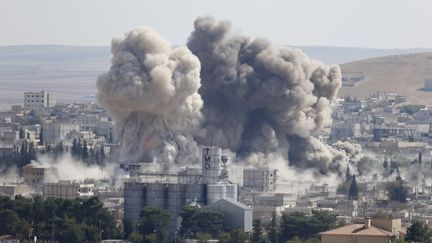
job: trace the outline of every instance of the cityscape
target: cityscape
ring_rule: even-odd
[[[148,243],[206,242],[235,243],[385,243],[432,242],[432,49],[407,41],[410,46],[398,49],[281,44],[275,37],[258,36],[237,17],[228,18],[209,10],[212,14],[198,13],[188,25],[189,34],[180,41],[146,21],[140,26],[126,28],[107,40],[107,45],[16,43],[6,38],[0,44],[0,243],[61,242]],[[115,0],[110,0],[107,7],[125,8]],[[134,3],[157,7],[159,3]],[[162,20],[153,16],[148,18],[156,23]],[[55,6],[52,0],[44,0],[49,6]]]

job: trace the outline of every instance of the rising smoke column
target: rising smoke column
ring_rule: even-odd
[[[203,113],[205,118],[202,124],[206,132],[204,136],[195,138],[205,144],[213,144],[232,151],[242,158],[274,155],[281,156],[294,165],[302,168],[313,167],[325,173],[335,162],[332,149],[310,135],[331,122],[331,106],[341,85],[341,73],[338,66],[328,66],[309,58],[300,51],[285,47],[274,46],[264,39],[253,39],[231,33],[230,22],[218,22],[210,17],[200,17],[194,23],[195,30],[190,35],[187,46],[201,60],[201,78],[202,86],[199,91],[204,101]]]
[[[98,95],[98,102],[106,108],[114,120],[116,139],[122,143],[120,161],[137,162],[146,162],[155,161],[167,165],[171,162],[193,162],[200,152],[191,134],[193,129],[199,126],[203,102],[198,92],[200,85],[200,61],[185,47],[172,49],[169,43],[153,30],[145,27],[141,27],[132,30],[112,40],[112,63],[109,71],[99,77],[97,81]]]

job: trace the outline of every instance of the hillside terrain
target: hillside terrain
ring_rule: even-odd
[[[371,92],[379,90],[392,91],[396,92],[407,97],[408,100],[418,104],[432,105],[432,93],[421,90],[424,86],[424,79],[432,79],[432,52],[412,54],[397,55],[375,58],[352,62],[341,65],[341,68],[344,75],[355,73],[364,75],[364,79],[358,82],[352,87],[343,86],[338,96],[364,97],[368,96]]]
[[[47,45],[29,46],[0,46],[0,110],[8,109],[13,104],[22,104],[23,92],[31,90],[46,90],[56,92],[58,102],[87,101],[94,101],[96,90],[95,82],[98,75],[107,71],[110,63],[110,46],[69,46]],[[342,65],[343,69],[347,71],[358,70],[366,72],[370,82],[374,82],[374,85],[360,83],[358,87],[342,89],[342,95],[350,94],[359,95],[368,94],[370,88],[374,88],[376,82],[378,88],[387,85],[386,80],[405,80],[405,84],[409,84],[411,90],[411,83],[415,84],[415,88],[421,88],[424,77],[431,77],[424,70],[431,64],[431,60],[424,62],[416,56],[409,58],[410,56],[400,56],[399,61],[394,58],[372,59],[356,62],[352,61],[380,56],[406,53],[427,52],[432,52],[432,49],[376,49],[341,47],[313,46],[290,46],[300,49],[313,59],[317,59],[329,64],[352,62]],[[429,97],[428,93],[413,90],[414,98],[418,93],[424,95],[419,97]],[[406,91],[404,87],[400,85],[399,90]],[[407,79],[400,76],[406,75]],[[400,69],[406,69],[403,73]],[[415,64],[418,60],[419,65]]]

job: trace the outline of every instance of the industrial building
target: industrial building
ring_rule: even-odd
[[[56,105],[56,97],[55,93],[53,93],[45,91],[41,91],[39,92],[25,92],[24,95],[24,108],[31,109],[35,109],[47,107],[52,107]]]
[[[186,206],[192,204],[204,206],[215,203],[222,199],[237,201],[238,195],[238,185],[230,182],[228,178],[227,156],[222,154],[221,148],[211,147],[202,147],[202,160],[200,174],[196,169],[188,170],[184,170],[177,174],[149,173],[140,176],[136,175],[124,183],[124,218],[134,223],[138,222],[140,211],[145,207],[151,206],[163,208],[169,212],[171,220],[170,231],[173,232],[178,228],[177,221],[181,211]],[[244,213],[243,217],[248,218],[251,225],[252,217],[249,218],[248,213]],[[147,180],[148,176],[152,176],[152,180]],[[123,165],[124,169],[129,167]],[[221,211],[226,208],[220,208]],[[245,229],[249,229],[246,225]]]
[[[44,183],[43,188],[43,199],[52,198],[69,199],[82,198],[86,198],[94,196],[94,184],[88,184],[80,183],[69,181],[60,181],[57,183]]]
[[[76,131],[80,131],[80,129],[79,125],[72,123],[60,123],[44,122],[43,125],[43,138],[44,144],[57,144],[62,141],[66,139],[67,135],[71,132]]]
[[[275,191],[276,189],[277,173],[277,169],[271,169],[267,167],[261,167],[257,168],[249,168],[243,170],[243,187],[252,191],[263,192]]]

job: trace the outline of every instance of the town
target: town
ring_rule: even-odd
[[[404,239],[413,221],[428,224],[432,215],[429,209],[432,192],[432,185],[429,178],[432,173],[431,141],[432,137],[431,108],[423,105],[410,104],[404,97],[392,92],[376,91],[365,99],[339,98],[333,108],[333,123],[316,135],[319,139],[343,147],[351,157],[343,175],[339,175],[332,185],[318,176],[299,182],[293,181],[276,168],[235,165],[221,148],[213,147],[202,147],[200,163],[178,168],[176,173],[168,172],[155,163],[135,163],[118,161],[119,144],[113,139],[113,121],[102,107],[94,103],[82,103],[62,104],[56,102],[56,94],[46,91],[30,91],[23,94],[23,106],[15,105],[8,111],[0,112],[0,157],[2,172],[0,194],[4,197],[15,198],[21,196],[28,198],[86,200],[97,197],[111,216],[116,229],[121,226],[132,240],[137,236],[135,231],[126,232],[126,222],[133,226],[140,222],[141,208],[152,207],[161,208],[169,217],[166,231],[173,237],[217,237],[222,229],[202,228],[207,226],[197,224],[194,229],[185,229],[183,223],[179,224],[179,219],[185,214],[185,210],[213,210],[223,216],[220,222],[226,230],[239,229],[243,232],[255,234],[256,227],[263,227],[281,220],[305,220],[311,217],[327,217],[332,226],[326,224],[328,231],[297,231],[289,226],[280,226],[280,242],[296,239],[321,238],[321,242],[335,242],[339,239],[354,236],[361,242],[362,237],[390,240]],[[99,230],[102,238],[122,235],[101,230],[106,226],[104,221]],[[61,170],[70,170],[81,175],[69,176]],[[268,232],[259,237],[276,237],[275,233]],[[55,235],[49,235],[42,240],[56,240]],[[304,188],[292,187],[293,183],[303,184]],[[67,160],[72,166],[66,168],[62,160]],[[23,235],[31,233],[21,228]],[[363,233],[354,235],[353,229]],[[348,143],[356,149],[349,148]]]

